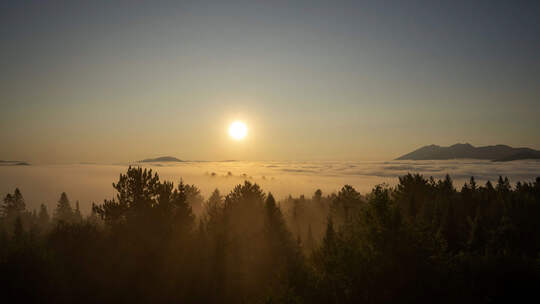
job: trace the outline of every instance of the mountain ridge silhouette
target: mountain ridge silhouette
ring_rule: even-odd
[[[30,163],[29,163],[25,161],[16,161],[4,160],[0,160],[0,166],[30,166]]]
[[[169,156],[163,156],[161,157],[153,158],[149,158],[138,161],[142,163],[155,162],[185,162],[175,157]]]
[[[529,159],[540,159],[540,151],[524,147],[516,148],[501,144],[497,145],[482,146],[476,147],[468,143],[458,143],[450,146],[428,145],[396,158],[396,160],[439,160],[462,159],[478,159],[505,162],[506,161]]]

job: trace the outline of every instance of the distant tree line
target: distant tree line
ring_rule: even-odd
[[[113,185],[116,196],[93,205],[91,215],[81,215],[78,202],[71,203],[66,193],[62,193],[51,216],[43,203],[37,211],[28,211],[22,193],[17,189],[4,197],[1,207],[0,232],[0,288],[3,299],[15,299],[19,302],[88,303],[132,302],[141,303],[404,303],[487,303],[516,301],[535,296],[540,280],[540,177],[533,182],[519,182],[512,187],[507,178],[500,177],[496,184],[478,185],[473,177],[458,190],[449,176],[441,180],[410,174],[400,177],[397,186],[379,185],[364,196],[347,184],[337,193],[325,195],[318,189],[311,198],[303,196],[276,201],[271,193],[266,193],[256,184],[246,181],[224,196],[216,189],[206,201],[195,185],[163,181],[150,170],[130,167]]]

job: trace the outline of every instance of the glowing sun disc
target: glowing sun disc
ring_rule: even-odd
[[[241,140],[245,138],[248,130],[246,124],[240,121],[235,121],[230,125],[229,130],[229,134],[233,139],[237,140]]]

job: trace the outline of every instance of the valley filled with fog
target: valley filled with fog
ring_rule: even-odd
[[[125,172],[128,166],[149,168],[158,173],[161,179],[171,181],[177,184],[180,179],[189,184],[194,184],[201,190],[201,194],[207,198],[214,189],[218,188],[225,195],[236,185],[246,180],[257,183],[266,191],[272,192],[278,201],[290,195],[297,196],[303,194],[310,198],[316,189],[320,189],[326,194],[337,192],[344,184],[350,184],[362,193],[368,192],[377,184],[386,183],[393,187],[398,181],[398,177],[408,173],[420,173],[426,177],[443,178],[447,173],[451,176],[456,187],[460,188],[472,175],[482,184],[489,180],[495,183],[499,175],[508,177],[511,183],[522,181],[531,181],[540,174],[540,161],[527,161],[497,162],[473,160],[452,160],[450,161],[362,161],[258,162],[236,161],[212,162],[95,164],[70,164],[54,165],[40,164],[28,166],[0,166],[0,195],[2,196],[18,187],[24,193],[28,210],[37,209],[42,203],[52,210],[64,190],[72,202],[79,201],[83,213],[88,215],[92,202],[101,203],[106,198],[112,198],[114,194],[112,183],[117,181],[119,174]]]

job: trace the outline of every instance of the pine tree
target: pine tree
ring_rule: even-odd
[[[340,303],[336,298],[340,292],[337,290],[337,273],[339,272],[340,260],[338,254],[338,236],[334,228],[333,218],[329,216],[327,220],[326,230],[320,247],[312,253],[312,259],[316,270],[315,274],[318,276],[317,281],[319,281],[319,287],[322,298],[320,299],[321,303]]]
[[[474,176],[471,176],[469,183],[470,187],[471,190],[473,191],[477,190],[477,184],[475,180]]]
[[[94,225],[98,225],[102,223],[96,211],[96,204],[92,202],[91,210],[90,211],[90,215],[88,215],[86,219],[87,223]]]
[[[50,219],[50,217],[48,213],[47,208],[44,204],[41,204],[38,216],[38,225],[40,228],[40,229],[44,230],[48,227]]]
[[[80,210],[79,201],[76,201],[76,207],[73,216],[73,220],[78,223],[82,222],[83,218],[81,213]]]
[[[203,209],[204,198],[203,197],[200,192],[200,190],[197,186],[193,185],[185,184],[185,190],[186,200],[187,202],[190,206],[194,214],[198,216],[202,213]]]
[[[305,247],[307,251],[307,253],[311,254],[315,249],[316,245],[313,235],[312,230],[311,224],[309,224],[308,227],[308,233],[306,241],[306,245]]]
[[[329,267],[330,264],[334,262],[335,255],[337,254],[337,235],[334,226],[332,217],[328,217],[327,224],[325,234],[322,243],[322,245],[319,251],[319,258],[322,259],[323,267]],[[327,268],[326,270],[331,270]]]
[[[303,258],[301,250],[302,242],[299,235],[295,243],[293,237],[287,228],[283,215],[272,194],[269,193],[265,202],[265,214],[264,237],[267,248],[267,255],[269,259],[265,273],[272,273],[276,276],[269,282],[274,284],[275,291],[281,291],[284,289],[280,285],[290,288],[297,289],[304,281]]]
[[[496,190],[500,193],[504,194],[508,193],[511,189],[511,186],[507,177],[506,177],[503,179],[500,175],[496,186]]]
[[[181,180],[178,186],[176,191],[173,193],[171,201],[174,207],[174,225],[184,231],[190,231],[195,223],[195,216],[191,205],[187,200],[194,186],[184,185]]]
[[[24,229],[21,218],[22,217],[18,216],[17,217],[14,224],[14,232],[13,237],[16,242],[18,242],[22,240],[24,235]]]
[[[217,219],[223,204],[223,198],[220,193],[218,189],[215,189],[208,200],[204,207],[203,216],[204,220],[205,220],[207,225],[213,225]]]
[[[271,242],[273,242],[274,249],[279,250],[277,247],[290,245],[291,240],[291,236],[287,228],[283,216],[280,209],[276,204],[273,194],[269,193],[265,202],[266,217],[265,218],[265,228],[267,239]]]
[[[17,187],[12,195],[8,193],[5,197],[2,207],[2,215],[8,219],[12,218],[13,219],[22,214],[26,209],[25,201],[20,191]]]
[[[65,222],[67,223],[72,222],[73,218],[73,211],[66,193],[64,192],[63,191],[59,199],[55,210],[54,217],[55,221],[60,222]]]
[[[356,215],[360,207],[362,202],[361,195],[350,185],[346,185],[342,187],[342,188],[334,199],[331,206],[332,214],[339,222],[341,224],[348,222]]]
[[[314,193],[313,198],[312,198],[314,202],[320,203],[322,199],[322,191],[319,189],[317,189]]]

